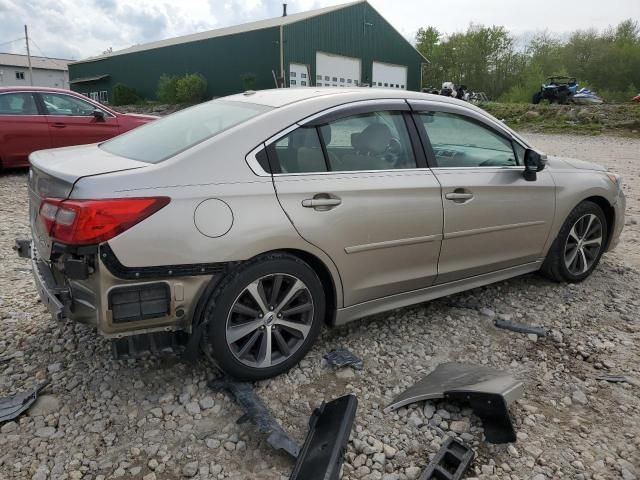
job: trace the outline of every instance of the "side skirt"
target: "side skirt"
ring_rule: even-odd
[[[357,319],[383,312],[428,301],[445,296],[497,282],[539,270],[542,265],[542,259],[534,262],[489,273],[426,288],[398,294],[354,305],[346,308],[338,309],[334,326],[340,326]]]

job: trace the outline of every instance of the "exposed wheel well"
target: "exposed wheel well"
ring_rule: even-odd
[[[605,247],[605,251],[608,250],[610,241],[613,231],[615,223],[615,211],[606,198],[599,196],[593,196],[582,200],[585,201],[590,201],[598,205],[604,212],[607,223],[607,237]]]
[[[325,321],[326,325],[333,325],[335,318],[337,306],[337,300],[336,287],[331,274],[329,270],[326,266],[323,261],[311,253],[296,249],[285,249],[281,250],[277,250],[296,256],[306,262],[317,274],[324,288],[327,302]]]

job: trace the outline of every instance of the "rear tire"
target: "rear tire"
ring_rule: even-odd
[[[582,281],[588,277],[597,266],[604,252],[608,236],[607,222],[601,207],[590,201],[584,201],[574,208],[568,216],[558,234],[549,251],[541,269],[542,274],[555,281],[574,283]]]
[[[272,377],[287,371],[301,360],[310,349],[321,330],[325,315],[325,295],[322,284],[315,272],[307,263],[294,256],[282,253],[274,253],[260,256],[247,262],[228,274],[211,296],[204,310],[204,321],[207,325],[203,341],[203,347],[207,353],[224,372],[237,379],[254,381]]]

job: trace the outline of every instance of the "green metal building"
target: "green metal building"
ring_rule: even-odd
[[[159,77],[164,74],[173,75],[200,73],[207,79],[207,97],[218,97],[250,89],[264,89],[277,87],[342,86],[364,86],[416,90],[420,89],[422,67],[428,61],[365,0],[286,16],[286,4],[281,17],[149,43],[69,64],[71,89],[103,102],[108,102],[112,97],[112,89],[118,82],[134,88],[143,98],[155,99]]]

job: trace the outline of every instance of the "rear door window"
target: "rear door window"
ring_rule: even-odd
[[[320,127],[301,127],[288,134],[269,146],[269,156],[277,173],[311,173],[401,169],[416,168],[416,160],[403,114],[395,111],[381,111],[350,116],[342,118]]]
[[[409,135],[402,112],[381,111],[352,116],[337,120],[320,128],[323,139],[325,143],[331,171],[383,170],[416,168],[416,162]]]
[[[17,92],[15,93],[0,94],[0,115],[37,115],[39,114],[33,94],[28,92]]]
[[[269,154],[274,157],[279,168],[280,173],[302,173],[327,172],[327,167],[320,139],[316,128],[299,128],[280,139],[271,145]]]

